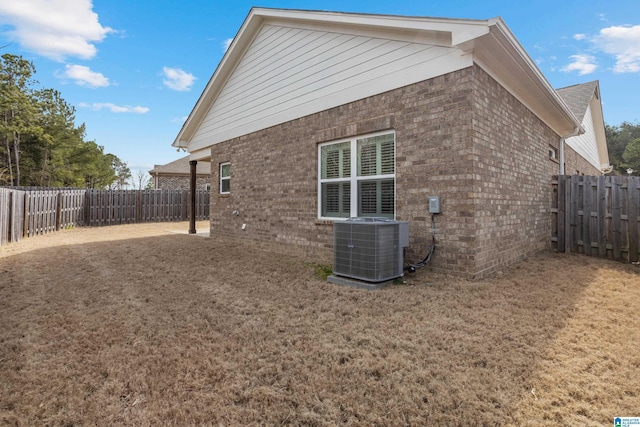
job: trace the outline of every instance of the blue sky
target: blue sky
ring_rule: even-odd
[[[560,0],[550,1],[478,0],[416,1],[395,2],[374,0],[311,1],[265,0],[258,3],[241,0],[226,1],[112,0],[0,0],[0,46],[9,45],[0,52],[21,55],[35,64],[40,87],[58,89],[67,102],[76,107],[77,124],[86,123],[88,139],[94,140],[127,163],[132,170],[152,168],[154,164],[163,164],[182,157],[170,146],[222,57],[226,47],[241,26],[252,6],[282,8],[478,19],[486,19],[501,16],[552,85],[557,88],[594,80],[600,80],[605,121],[612,125],[640,120],[640,0]]]

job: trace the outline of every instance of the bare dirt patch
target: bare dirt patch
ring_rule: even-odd
[[[584,256],[544,253],[488,280],[470,282],[421,270],[402,284],[371,292],[331,285],[315,276],[315,268],[305,260],[258,250],[246,244],[174,233],[188,228],[186,222],[68,230],[0,247],[0,423],[10,425],[466,425],[610,425],[615,416],[640,416],[640,351],[640,268]]]

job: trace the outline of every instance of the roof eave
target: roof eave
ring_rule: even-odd
[[[574,115],[565,102],[551,85],[502,19],[499,17],[489,20],[490,33],[486,36],[481,37],[473,42],[473,48],[474,60],[533,112],[561,137],[584,132],[581,122]]]
[[[600,93],[599,81],[596,81],[596,83],[593,96],[590,104],[593,122],[599,124],[595,127],[596,137],[596,141],[601,168],[602,169],[607,169],[610,165],[610,160],[608,152],[608,148],[606,138],[605,124]]]

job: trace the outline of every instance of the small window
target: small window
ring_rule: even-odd
[[[559,159],[558,158],[557,154],[557,150],[553,146],[549,146],[549,155],[550,159],[555,160]]]
[[[205,185],[205,191],[210,191],[211,189],[211,185],[212,184],[208,183],[206,184]]]
[[[220,194],[230,194],[230,163],[221,163],[220,166]]]

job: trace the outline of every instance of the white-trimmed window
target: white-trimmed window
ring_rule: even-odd
[[[220,194],[230,194],[230,169],[231,165],[227,162],[228,163],[220,163]]]
[[[319,183],[318,194],[319,218],[374,217],[387,217],[393,219],[395,215],[395,134],[391,131],[327,143],[319,145]]]

